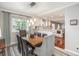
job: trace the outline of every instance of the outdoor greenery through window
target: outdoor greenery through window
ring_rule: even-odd
[[[26,30],[27,26],[27,20],[25,19],[14,17],[12,17],[12,32],[18,32],[20,30]]]

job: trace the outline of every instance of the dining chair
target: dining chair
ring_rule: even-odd
[[[26,30],[21,30],[20,29],[19,34],[21,37],[26,37],[27,35]]]
[[[34,38],[34,34],[30,34],[30,38]]]
[[[17,37],[18,47],[19,53],[23,54],[21,55],[24,56],[25,54],[23,49],[23,45],[20,35],[16,35]]]
[[[38,33],[37,36],[40,37],[41,37],[41,33]]]
[[[52,56],[54,53],[54,38],[55,40],[54,36],[55,37],[52,33],[52,35],[47,36],[43,38],[42,44],[38,47],[35,48],[34,52],[39,56]],[[53,43],[52,44],[52,42],[53,42]]]
[[[21,39],[23,44],[23,48],[25,56],[33,55],[31,56],[35,55],[36,57],[36,54],[34,54],[35,47],[32,46],[28,41],[23,39],[22,37]]]
[[[19,35],[15,35],[17,36],[17,40],[18,48],[19,53],[21,53],[21,43]]]

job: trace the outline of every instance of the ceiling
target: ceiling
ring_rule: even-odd
[[[0,2],[0,9],[4,9],[4,10],[13,11],[13,12],[19,12],[23,14],[26,14],[26,15],[29,14],[29,15],[39,16],[39,17],[42,17],[42,16],[48,16],[48,17],[50,16],[52,18],[54,16],[60,18],[60,16],[62,17],[63,16],[63,11],[60,12],[60,11],[57,10],[60,10],[66,7],[70,6],[76,3],[75,2],[36,2],[36,5],[32,7],[29,5],[31,2]],[[58,12],[57,11],[58,11]],[[61,15],[60,15],[61,14]],[[60,16],[59,15],[60,15]]]

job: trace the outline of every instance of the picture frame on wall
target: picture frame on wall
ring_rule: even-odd
[[[71,19],[70,21],[70,25],[78,25],[78,20],[76,19]]]

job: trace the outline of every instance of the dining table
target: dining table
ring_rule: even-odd
[[[23,39],[28,41],[31,45],[33,48],[34,46],[34,53],[38,55],[39,56],[50,56],[54,54],[54,43],[55,35],[50,33],[47,33],[49,34],[46,33],[44,33],[48,35],[45,36],[43,37],[39,35],[34,35],[34,34],[30,36],[31,35],[26,35],[28,36],[23,38]]]
[[[29,38],[28,42],[31,43],[32,46],[35,47],[40,46],[38,45],[42,44],[43,40],[43,37],[40,37],[36,35],[35,34],[34,38],[29,37]]]
[[[35,34],[33,38],[32,39],[29,35],[28,39],[27,37],[23,37],[23,39],[28,41],[33,47],[37,47],[38,45],[42,44],[43,40],[43,37],[40,37],[36,35]]]

